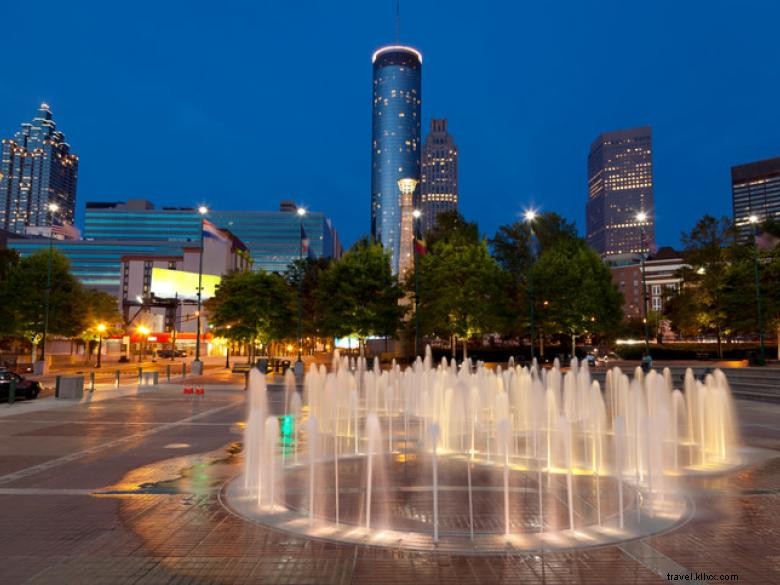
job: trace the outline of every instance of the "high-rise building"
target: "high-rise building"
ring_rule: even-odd
[[[396,274],[399,270],[401,214],[399,179],[410,179],[420,182],[421,132],[421,79],[422,57],[418,51],[410,47],[394,45],[381,48],[373,54],[372,157],[371,212],[371,237],[391,252],[391,267]],[[414,204],[419,205],[419,186],[414,195]]]
[[[598,136],[591,146],[588,158],[588,201],[586,209],[587,238],[588,244],[607,259],[614,260],[648,252],[655,247],[653,196],[652,142],[650,126],[604,133]],[[637,215],[643,212],[647,215],[644,222],[638,220]]]
[[[732,182],[732,196],[733,216],[738,232],[739,239],[744,241],[752,235],[752,227],[749,221],[750,216],[755,215],[760,223],[770,219],[780,222],[780,157],[731,167]]]
[[[43,102],[38,111],[38,115],[29,123],[24,123],[13,139],[3,139],[2,144],[2,154],[0,160],[0,228],[23,235],[28,227],[62,226],[73,223],[74,218],[78,164],[78,156],[72,154],[62,132],[58,131],[49,106]],[[56,204],[56,210],[52,210],[51,204]]]
[[[448,132],[446,119],[432,119],[430,126],[430,130],[422,149],[422,164],[420,194],[420,208],[422,212],[421,220],[422,224],[421,230],[424,235],[433,228],[438,214],[445,211],[456,211],[458,207],[458,152],[452,136]]]

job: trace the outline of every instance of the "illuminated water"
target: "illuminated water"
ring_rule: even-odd
[[[429,352],[426,358],[403,370],[395,364],[389,371],[335,356],[331,369],[313,366],[306,376],[302,400],[290,380],[285,380],[285,410],[294,420],[292,438],[281,441],[294,455],[279,456],[277,418],[268,416],[264,377],[254,372],[250,376],[250,407],[246,437],[245,474],[229,488],[230,504],[241,513],[276,528],[311,537],[419,549],[437,548],[479,553],[505,549],[571,548],[615,542],[663,530],[683,519],[689,507],[679,482],[687,474],[720,473],[740,463],[732,397],[725,377],[719,370],[700,382],[689,371],[682,389],[673,388],[670,373],[635,372],[632,380],[617,368],[607,372],[604,388],[592,380],[587,365],[573,362],[567,371],[518,367],[461,369],[445,360],[434,367]]]

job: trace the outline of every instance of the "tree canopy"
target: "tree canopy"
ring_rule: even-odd
[[[406,308],[398,304],[403,295],[396,276],[392,274],[389,253],[380,245],[364,239],[359,241],[339,260],[331,264],[321,275],[318,296],[318,313],[321,317],[321,331],[325,334],[336,337],[354,335],[362,340],[369,336],[394,336],[400,327]]]

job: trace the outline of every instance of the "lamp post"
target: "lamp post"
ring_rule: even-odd
[[[230,341],[228,338],[226,341],[226,355],[225,368],[228,369],[230,368],[230,361],[229,363],[230,355]],[[227,331],[231,329],[231,325],[227,325],[226,327]]]
[[[640,248],[641,246],[641,257],[642,290],[644,321],[644,330],[645,352],[649,361],[651,358],[649,344],[649,320],[648,299],[646,279],[646,232],[645,228],[648,218],[648,214],[643,211],[636,214],[636,221],[639,222],[641,233]]]
[[[535,335],[536,331],[535,316],[535,301],[534,296],[532,270],[533,266],[529,266],[527,281],[528,282],[530,317],[530,360],[533,362],[535,350]],[[533,224],[537,216],[536,211],[530,209],[524,212],[524,220],[528,223],[530,236],[529,241],[529,245],[532,265],[535,257],[534,242],[535,232],[534,234]]]
[[[299,235],[300,239],[299,246],[299,267],[300,271],[297,290],[297,341],[298,347],[297,360],[295,366],[295,373],[299,375],[303,375],[302,346],[302,314],[303,310],[302,303],[302,294],[303,282],[305,271],[303,264],[304,230],[303,221],[308,211],[303,207],[297,207],[296,212],[299,219]]]
[[[760,286],[760,267],[759,252],[757,238],[757,231],[759,220],[756,215],[750,215],[747,221],[752,225],[754,245],[754,269],[757,316],[757,321],[759,336],[759,362],[762,366],[765,362],[765,356],[764,337],[762,313],[761,295]]]
[[[198,278],[197,301],[197,313],[195,357],[191,366],[191,370],[194,375],[201,375],[203,371],[203,366],[200,357],[201,327],[202,297],[202,279],[203,267],[204,245],[204,217],[208,212],[208,208],[204,205],[198,206],[198,212],[201,216],[200,225],[200,242],[199,261]]]
[[[49,221],[50,226],[49,239],[49,249],[47,271],[47,278],[46,287],[44,293],[44,317],[43,332],[41,344],[41,355],[40,359],[41,365],[41,369],[40,373],[44,373],[45,367],[45,359],[46,341],[48,333],[52,272],[53,246],[54,234],[53,227],[53,218],[51,214],[56,213],[59,209],[59,205],[55,203],[49,203],[47,206],[50,216]]]
[[[139,352],[138,363],[141,363],[143,359],[145,351],[145,341],[150,332],[149,328],[143,325],[139,325],[137,329],[138,334],[141,336],[141,341],[139,342],[140,348]]]
[[[420,209],[414,209],[412,214],[414,222],[413,239],[414,263],[415,289],[414,315],[415,319],[415,342],[414,346],[415,356],[420,355],[419,343],[420,345],[419,326],[419,255],[417,241],[419,238],[419,223],[422,213]]]
[[[101,363],[102,347],[103,335],[106,330],[106,325],[102,323],[99,323],[96,328],[99,334],[99,339],[98,354],[97,359],[96,368],[101,368]]]

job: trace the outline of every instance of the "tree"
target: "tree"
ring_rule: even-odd
[[[407,308],[398,304],[403,295],[396,276],[392,274],[389,253],[377,244],[364,239],[357,242],[341,259],[330,264],[321,277],[321,285],[317,294],[319,313],[322,317],[320,331],[336,338],[355,334],[359,339],[362,353],[365,338],[369,336],[395,336]]]
[[[687,265],[682,271],[683,284],[677,297],[670,299],[666,311],[675,327],[682,331],[698,329],[697,334],[703,331],[715,333],[717,339],[718,357],[722,358],[722,338],[729,322],[728,315],[728,305],[729,295],[725,294],[735,245],[735,235],[732,222],[729,218],[724,217],[719,220],[712,216],[706,215],[701,218],[690,232],[681,234],[681,240],[684,246],[683,255]]]
[[[204,304],[217,331],[221,335],[235,341],[248,342],[253,348],[257,341],[266,344],[294,335],[294,293],[281,275],[262,272],[234,272],[223,277],[216,290],[216,294]]]
[[[532,224],[527,221],[517,221],[512,224],[500,226],[493,239],[489,241],[494,257],[503,268],[508,272],[519,282],[524,280],[527,273],[533,263],[533,259],[562,241],[575,240],[577,236],[576,225],[553,212],[546,212],[536,216]],[[532,229],[535,243],[532,251]]]
[[[88,346],[88,359],[91,359],[92,353],[99,339],[123,333],[122,316],[119,311],[116,297],[108,293],[93,289],[85,289],[83,298],[86,310],[80,336]],[[105,328],[101,332],[100,324]]]
[[[505,320],[502,326],[503,332],[512,335],[517,335],[531,326],[530,303],[534,302],[535,328],[541,327],[544,312],[540,310],[538,299],[534,289],[533,280],[529,278],[533,264],[540,255],[560,242],[577,240],[576,225],[553,212],[546,212],[536,216],[532,223],[525,221],[517,221],[512,224],[501,226],[493,238],[489,241],[493,256],[504,270],[510,275],[511,279],[507,293],[511,301],[510,310],[504,312]]]
[[[50,251],[42,250],[22,259],[11,268],[0,290],[0,303],[11,311],[11,334],[27,338],[35,347],[42,338],[44,329],[44,318],[47,287],[47,275]],[[51,253],[51,289],[49,297],[48,334],[73,337],[81,331],[87,310],[81,285],[69,271],[69,263],[66,257],[54,249]]]
[[[477,244],[480,240],[477,223],[466,221],[464,217],[456,210],[437,213],[435,226],[424,235],[429,249],[433,248],[437,242],[444,241],[455,244]]]
[[[321,337],[325,336],[322,326],[323,318],[322,309],[318,299],[318,292],[322,284],[323,275],[333,260],[327,258],[308,258],[301,260],[297,260],[292,263],[286,275],[286,280],[297,296],[299,290],[302,302],[302,336]]]
[[[533,277],[538,297],[543,307],[546,325],[558,333],[565,333],[571,337],[573,355],[577,337],[587,332],[608,336],[614,335],[619,329],[622,318],[622,295],[612,281],[611,271],[600,257],[581,240],[562,240],[543,253],[533,269]]]
[[[467,356],[467,342],[472,336],[498,330],[506,310],[514,306],[507,302],[507,279],[496,262],[491,256],[484,241],[473,241],[459,237],[444,237],[435,242],[429,253],[419,258],[419,297],[418,304],[420,329],[425,334],[453,338],[452,348],[454,356],[457,337],[463,340],[464,360]],[[414,275],[407,281],[412,283]]]

